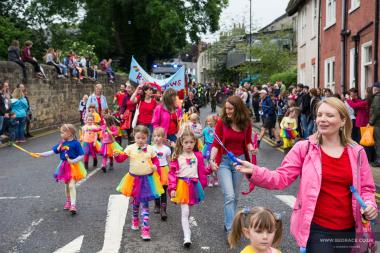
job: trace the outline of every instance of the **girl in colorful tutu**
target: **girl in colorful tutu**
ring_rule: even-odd
[[[93,130],[93,131],[98,132],[100,132],[101,140],[101,147],[99,153],[101,154],[102,158],[102,165],[101,169],[105,174],[107,170],[107,162],[109,159],[109,170],[113,170],[113,154],[114,150],[122,150],[122,149],[119,144],[115,141],[115,137],[119,134],[118,130],[115,126],[113,118],[113,116],[109,115],[104,115],[104,122],[106,123],[99,128]]]
[[[133,132],[135,143],[129,146],[123,151],[118,151],[114,153],[117,162],[122,162],[129,157],[130,161],[129,171],[123,178],[116,190],[128,197],[133,197],[132,206],[132,230],[139,230],[139,213],[140,203],[142,206],[141,214],[142,220],[142,225],[141,236],[143,240],[150,240],[149,209],[149,201],[159,198],[165,192],[160,181],[160,177],[157,172],[157,168],[159,168],[160,164],[153,147],[147,144],[149,133],[147,126],[139,125],[134,128]]]
[[[281,131],[280,136],[283,140],[283,147],[285,150],[285,152],[289,151],[292,147],[294,145],[294,141],[297,136],[298,136],[297,127],[297,121],[299,109],[296,107],[290,107],[287,111],[284,118],[282,120],[280,124]]]
[[[76,214],[77,210],[76,203],[76,182],[81,180],[86,177],[87,173],[81,161],[83,158],[84,153],[82,147],[80,143],[76,138],[76,131],[75,127],[71,124],[63,124],[60,130],[61,134],[62,141],[56,145],[49,151],[41,153],[35,153],[36,157],[45,157],[50,156],[54,154],[59,154],[61,161],[56,170],[54,176],[57,182],[61,181],[65,183],[65,187],[66,201],[64,207],[65,210],[69,210],[72,214]]]
[[[190,206],[197,204],[204,200],[204,193],[203,188],[205,188],[207,184],[207,178],[202,153],[194,151],[197,141],[194,133],[189,126],[185,126],[180,131],[173,154],[173,159],[170,164],[169,179],[169,185],[168,190],[173,202],[181,205],[181,215],[182,227],[184,235],[184,241],[183,246],[188,249],[191,245],[191,233],[189,224]]]
[[[164,128],[158,127],[153,130],[153,144],[154,142],[153,148],[157,155],[159,162],[159,166],[157,171],[160,177],[160,181],[163,187],[164,192],[159,199],[155,199],[155,206],[154,213],[160,213],[162,221],[166,221],[167,217],[166,209],[167,207],[167,197],[168,177],[170,158],[171,154],[171,150],[168,146],[164,145],[165,137],[165,132]]]
[[[210,167],[209,160],[210,160],[211,148],[214,138],[215,124],[216,126],[217,119],[215,115],[209,115],[206,119],[205,125],[207,126],[202,131],[204,138],[204,146],[202,151],[204,160],[205,161],[205,165],[208,169]],[[208,177],[208,186],[210,187],[217,186],[218,184],[218,179],[216,173],[217,172],[212,171],[211,168],[207,170],[211,172],[211,173]]]
[[[245,208],[237,213],[234,218],[231,231],[229,235],[228,240],[231,248],[233,248],[239,243],[242,236],[249,240],[250,244],[245,247],[240,253],[253,253],[257,252],[280,253],[282,252],[274,248],[279,246],[282,238],[282,223],[280,214],[275,214],[269,209],[261,207],[255,207],[253,208]]]
[[[89,113],[87,116],[85,122],[87,123],[82,127],[81,136],[81,140],[84,151],[84,165],[86,170],[88,170],[88,166],[89,156],[91,155],[93,158],[93,167],[97,167],[97,155],[96,155],[100,148],[100,146],[98,142],[98,133],[92,130],[96,129],[100,127],[94,124],[94,118],[93,114]]]

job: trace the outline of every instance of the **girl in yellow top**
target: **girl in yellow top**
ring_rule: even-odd
[[[160,198],[160,195],[164,193],[157,170],[159,166],[159,161],[153,147],[147,144],[147,140],[149,135],[149,131],[147,127],[142,125],[137,125],[132,132],[135,139],[135,143],[129,146],[122,152],[114,152],[114,155],[117,162],[122,162],[129,157],[130,161],[129,171],[123,178],[116,190],[127,196],[133,198],[132,207],[132,211],[133,215],[132,220],[132,230],[139,230],[139,216],[138,218],[140,203],[142,204],[142,209],[141,213],[142,219],[142,225],[141,236],[143,240],[150,240],[149,211],[149,201]]]
[[[283,140],[283,149],[288,150],[294,145],[294,141],[297,136],[298,136],[297,127],[298,127],[297,122],[299,112],[299,108],[297,107],[290,107],[287,111],[280,124],[281,131],[280,136]]]
[[[272,245],[276,247],[278,246],[282,238],[282,223],[280,217],[278,217],[269,209],[261,207],[256,207],[251,209],[247,208],[239,211],[234,218],[231,231],[228,238],[228,242],[233,249],[239,241],[243,234],[250,242],[250,245],[248,245],[239,253],[280,253],[282,252],[272,247]]]
[[[97,144],[98,137],[98,133],[92,130],[99,128],[98,127],[98,126],[94,124],[94,118],[93,114],[89,113],[88,113],[85,120],[86,124],[82,127],[81,136],[80,140],[81,140],[84,152],[84,165],[86,170],[88,170],[89,158],[90,154],[93,158],[93,167],[97,167],[97,157],[96,153],[98,152],[100,148]]]

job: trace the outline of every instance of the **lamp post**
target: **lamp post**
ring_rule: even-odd
[[[251,67],[252,61],[251,63],[252,54],[251,56],[252,40],[252,33],[251,29],[252,23],[252,0],[249,0],[250,4],[250,14],[249,21],[250,19],[249,23],[250,21],[249,28],[249,79],[250,81],[252,73],[251,72]]]

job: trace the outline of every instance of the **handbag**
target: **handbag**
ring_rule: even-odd
[[[134,128],[136,127],[139,114],[139,110],[141,103],[142,102],[140,102],[137,107],[132,121],[131,127]]]
[[[361,127],[360,130],[361,134],[360,145],[367,147],[371,147],[375,145],[375,142],[373,137],[374,127],[372,126],[369,126],[365,127]]]
[[[131,111],[128,110],[127,109],[123,115],[123,121],[120,127],[123,130],[127,130],[131,128],[132,115]]]

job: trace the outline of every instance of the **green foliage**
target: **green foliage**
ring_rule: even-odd
[[[291,84],[296,84],[297,82],[297,72],[296,68],[292,68],[291,70],[279,73],[274,74],[270,76],[269,81],[270,79],[270,82],[274,83],[278,80],[281,80],[284,84],[288,86]]]
[[[99,60],[97,56],[94,51],[95,47],[94,45],[90,45],[82,41],[73,40],[69,39],[65,39],[63,43],[63,47],[61,49],[64,54],[66,54],[71,51],[75,52],[78,56],[82,56],[91,58],[91,62],[94,64],[98,64]]]

